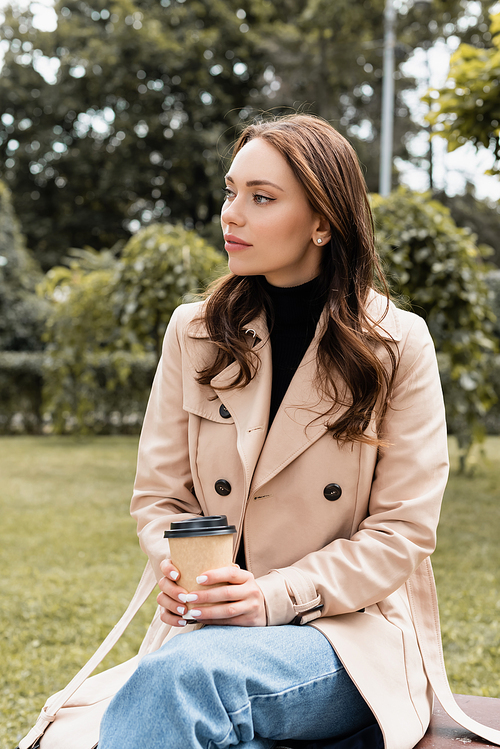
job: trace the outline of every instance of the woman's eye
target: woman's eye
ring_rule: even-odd
[[[271,202],[275,200],[274,198],[270,198],[270,197],[258,194],[254,194],[254,197],[253,195],[254,200],[257,204],[264,205]]]
[[[267,196],[259,194],[253,194],[252,198],[256,204],[261,205],[265,205],[275,200],[275,198],[271,198]],[[222,188],[226,200],[230,200],[235,199],[236,195],[233,190],[228,187]]]

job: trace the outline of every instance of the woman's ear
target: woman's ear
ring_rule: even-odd
[[[331,237],[331,229],[329,221],[323,216],[318,216],[316,226],[312,239],[315,244],[322,244],[324,245],[330,241]]]

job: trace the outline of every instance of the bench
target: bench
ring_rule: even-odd
[[[494,746],[479,738],[454,722],[445,712],[436,699],[430,725],[425,735],[413,749],[458,749],[463,746],[472,749],[486,749]],[[350,738],[336,741],[332,739],[314,742],[296,741],[290,740],[278,743],[277,749],[348,749],[382,749],[382,738],[379,730],[371,726]],[[454,695],[458,705],[471,717],[480,722],[493,728],[500,729],[500,699],[476,696]]]
[[[459,726],[446,714],[436,699],[430,726],[428,730],[420,742],[416,745],[415,749],[452,749],[456,749],[460,746],[476,749],[494,746]],[[493,728],[500,729],[500,699],[476,696],[454,695],[458,705],[471,717]]]

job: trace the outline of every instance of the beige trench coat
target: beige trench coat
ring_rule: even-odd
[[[140,441],[137,475],[131,510],[137,521],[141,546],[151,560],[159,580],[159,563],[169,552],[163,533],[172,520],[195,515],[224,514],[238,529],[244,536],[247,562],[264,594],[269,625],[287,624],[299,613],[328,638],[379,722],[387,749],[411,749],[426,731],[432,710],[432,692],[422,661],[421,640],[436,638],[431,625],[417,641],[414,611],[426,612],[431,606],[433,580],[420,582],[410,603],[406,581],[434,549],[441,501],[448,475],[447,441],[443,401],[433,343],[422,318],[391,305],[386,310],[386,300],[373,292],[370,313],[382,335],[395,342],[401,356],[395,390],[380,433],[387,446],[380,450],[367,444],[340,446],[327,432],[321,415],[332,406],[320,398],[314,384],[316,347],[326,319],[321,317],[316,335],[296,373],[268,433],[271,386],[271,350],[264,318],[248,326],[249,343],[260,360],[259,372],[246,388],[225,390],[238,368],[234,363],[214,378],[209,386],[201,386],[195,381],[196,371],[214,355],[214,345],[208,339],[203,324],[191,324],[199,315],[203,303],[181,305],[174,313],[166,333],[162,357],[155,378]],[[334,502],[324,497],[324,488],[333,482],[342,492]],[[227,496],[219,496],[214,485],[223,478],[232,488]],[[374,422],[367,431],[375,434]]]

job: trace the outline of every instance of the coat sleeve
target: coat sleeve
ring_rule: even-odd
[[[161,561],[169,556],[168,541],[163,538],[164,530],[168,529],[172,520],[186,519],[202,513],[193,491],[188,448],[188,414],[182,407],[182,359],[180,338],[183,334],[182,316],[183,305],[174,311],[166,332],[161,356],[152,386],[139,443],[137,469],[131,506],[131,514],[136,519],[139,539],[141,547],[151,560],[158,580],[162,576],[159,565]]]
[[[320,616],[332,616],[357,611],[382,600],[399,588],[426,557],[434,550],[441,503],[448,475],[447,439],[444,406],[434,346],[425,322],[411,313],[399,312],[407,320],[411,321],[406,337],[402,339],[399,369],[389,408],[381,426],[380,437],[383,442],[374,472],[370,495],[368,514],[350,539],[337,539],[322,549],[309,554],[290,567],[272,571],[258,580],[266,600],[269,624],[283,624],[290,620],[290,610],[306,612],[301,624]],[[318,605],[320,599],[323,609],[306,613]]]

